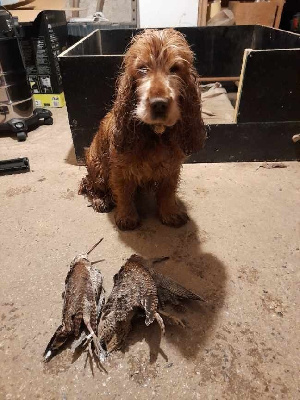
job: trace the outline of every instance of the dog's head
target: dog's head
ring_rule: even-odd
[[[149,29],[134,37],[129,48],[124,57],[123,70],[118,80],[117,87],[117,94],[114,108],[117,127],[115,142],[119,148],[129,147],[137,138],[139,123],[150,125],[152,130],[158,135],[165,134],[165,130],[172,127],[185,153],[190,153],[200,147],[199,143],[203,141],[203,126],[201,116],[201,110],[200,97],[196,83],[197,74],[193,65],[194,56],[183,35],[174,29],[155,30]]]

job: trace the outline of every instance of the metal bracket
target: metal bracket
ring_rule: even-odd
[[[24,172],[28,172],[30,171],[30,167],[29,160],[26,156],[22,158],[12,159],[0,161],[0,173],[1,175],[6,174],[20,173]]]

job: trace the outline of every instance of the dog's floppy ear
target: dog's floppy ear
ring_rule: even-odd
[[[131,148],[136,139],[137,132],[134,128],[133,117],[133,112],[136,100],[135,93],[135,87],[133,78],[125,71],[120,74],[117,80],[116,87],[116,98],[114,104],[113,110],[115,122],[114,131],[114,144],[117,150],[121,152],[130,148]]]
[[[185,88],[181,102],[181,111],[182,115],[181,122],[178,127],[177,134],[177,139],[180,146],[186,155],[189,155],[202,149],[206,138],[206,132],[201,114],[201,100],[200,89],[197,84],[197,73],[192,66],[190,69],[190,73],[185,78]]]

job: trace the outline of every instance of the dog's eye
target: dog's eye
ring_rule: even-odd
[[[142,74],[146,74],[149,70],[149,68],[147,66],[143,65],[142,65],[138,67],[138,72]]]
[[[179,72],[180,68],[178,64],[174,64],[170,69],[170,73],[174,74],[178,72]]]

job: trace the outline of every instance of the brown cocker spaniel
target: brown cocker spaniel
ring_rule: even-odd
[[[90,147],[86,153],[87,176],[82,180],[79,193],[87,196],[95,210],[99,212],[108,212],[116,205],[115,220],[120,230],[130,230],[136,228],[140,222],[135,203],[135,195],[138,187],[151,187],[155,190],[159,217],[162,223],[171,226],[178,227],[188,222],[188,216],[176,201],[176,192],[179,181],[181,166],[186,156],[201,149],[205,138],[205,131],[201,116],[200,96],[196,82],[198,75],[193,65],[194,57],[183,35],[174,29],[155,30],[149,29],[134,37],[130,46],[125,55],[121,73],[117,81],[115,101],[111,110],[103,119]]]

